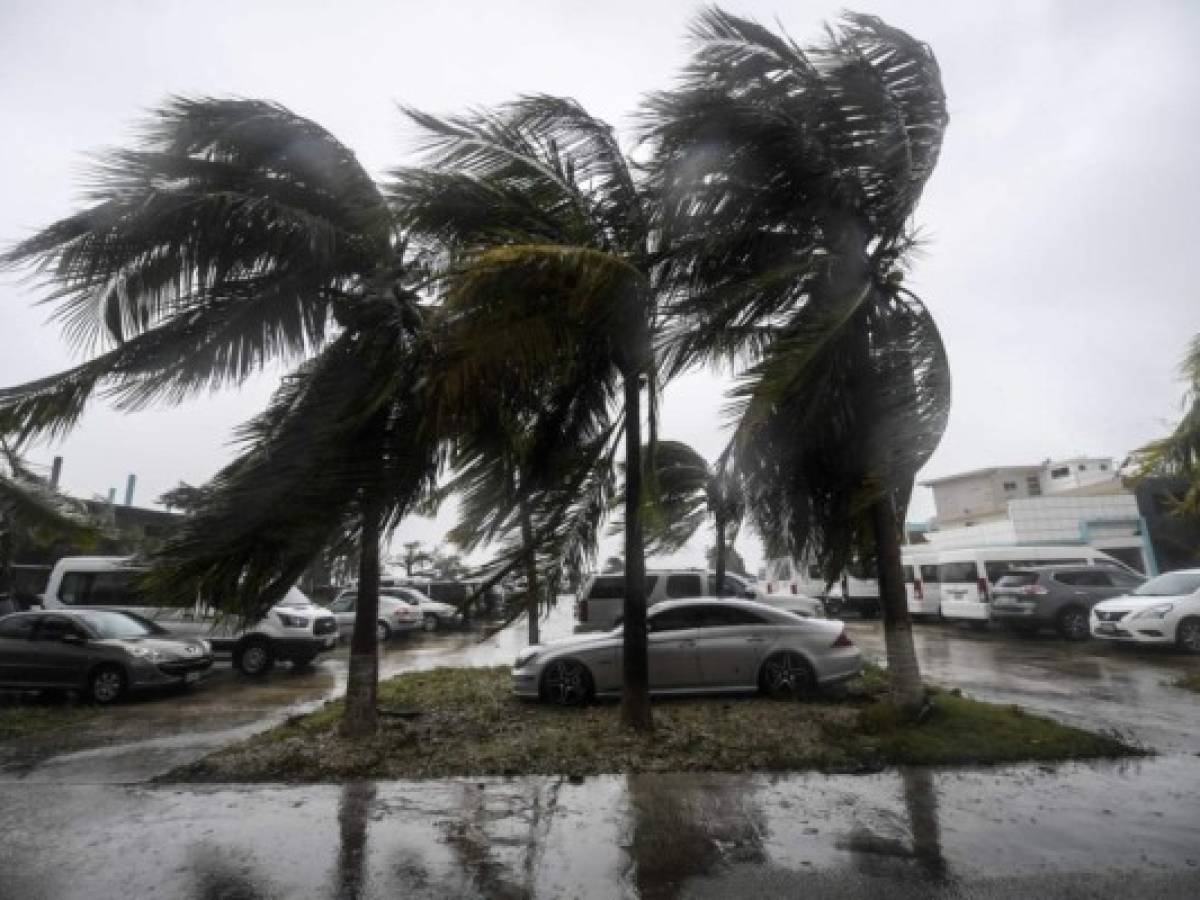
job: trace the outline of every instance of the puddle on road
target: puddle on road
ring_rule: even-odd
[[[1043,887],[1064,876],[1086,895],[1121,895],[1132,883],[1157,885],[1157,896],[1190,896],[1174,889],[1200,882],[1200,825],[1190,791],[1200,773],[1196,757],[1172,757],[1113,766],[1071,765],[1049,772],[1025,766],[985,772],[908,770],[861,777],[687,775],[609,776],[573,781],[550,777],[276,787],[203,788],[0,785],[0,867],[9,893],[30,900],[137,896],[427,898],[778,896],[820,895],[837,885],[840,896],[953,896],[975,884],[1008,885],[998,896],[1048,896]]]

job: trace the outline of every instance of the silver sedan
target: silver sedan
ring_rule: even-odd
[[[650,692],[657,694],[725,693],[760,691],[777,696],[794,695],[856,676],[862,669],[861,652],[846,636],[842,621],[806,618],[758,602],[743,600],[683,600],[658,603],[647,613]],[[622,685],[622,627],[607,632],[576,637],[527,648],[518,656],[512,673],[514,694],[523,697],[544,699],[562,705],[581,704],[597,696],[619,695]]]

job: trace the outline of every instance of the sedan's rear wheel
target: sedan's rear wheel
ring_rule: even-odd
[[[556,660],[548,665],[542,677],[542,693],[545,699],[560,706],[574,706],[586,703],[593,696],[594,686],[590,671],[581,663],[575,660]]]
[[[113,665],[106,665],[98,668],[93,672],[89,680],[89,696],[96,704],[109,704],[115,702],[124,694],[126,687],[126,676],[120,667]]]
[[[760,685],[763,691],[770,696],[778,698],[797,697],[813,692],[817,685],[815,674],[807,660],[795,652],[784,652],[769,657],[763,665],[760,675]]]
[[[1070,641],[1082,641],[1090,637],[1090,632],[1088,612],[1078,607],[1070,607],[1060,612],[1057,619],[1057,630],[1062,637]]]
[[[1183,651],[1196,655],[1200,655],[1200,618],[1189,617],[1179,623],[1176,633],[1176,642]]]
[[[425,632],[433,632],[438,630],[439,625],[439,621],[436,615],[429,613],[423,615],[422,623],[422,627]]]

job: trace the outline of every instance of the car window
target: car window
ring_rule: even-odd
[[[1087,562],[1081,559],[1077,560],[1060,559],[1060,560],[1046,559],[1048,560],[994,560],[986,561],[984,565],[988,580],[994,584],[1003,575],[1014,569],[1060,565],[1081,565]]]
[[[940,582],[975,582],[977,578],[977,570],[975,561],[961,562],[943,563],[939,565]]]
[[[695,616],[694,610],[691,606],[683,608],[667,610],[648,617],[648,632],[657,633],[694,628]]]
[[[59,616],[47,616],[42,618],[35,631],[34,640],[52,641],[61,640],[65,634],[74,634],[83,636],[81,631],[75,624],[65,617]]]
[[[64,575],[59,588],[58,599],[67,605],[102,606],[146,606],[146,600],[142,597],[137,583],[143,572],[135,568],[95,572],[69,572]]]
[[[623,575],[605,575],[596,577],[588,594],[589,599],[597,600],[608,599],[624,599],[625,591],[625,580]],[[646,576],[646,595],[649,596],[653,591],[657,583],[658,576]]]
[[[903,568],[904,578],[905,582],[910,584],[915,582],[915,571],[913,565],[904,565]]]
[[[337,613],[351,612],[354,610],[356,597],[352,595],[350,596],[345,596],[334,601],[330,607],[331,611]]]
[[[37,620],[37,616],[10,616],[0,619],[0,638],[21,639],[27,639],[31,637],[34,625]]]
[[[722,594],[726,596],[738,597],[751,590],[746,584],[727,574],[723,580],[724,588]],[[717,596],[715,575],[708,575],[705,580],[707,592],[706,596]]]
[[[734,626],[763,624],[767,620],[751,611],[737,607],[712,604],[699,607],[696,612],[695,627],[704,628],[730,627]]]
[[[939,583],[939,567],[935,564],[921,564],[920,571],[922,581],[926,583]]]
[[[78,617],[92,629],[99,638],[106,639],[133,639],[168,634],[165,630],[142,618],[115,611],[90,610],[78,612]]]
[[[667,576],[666,589],[666,597],[673,599],[683,599],[704,596],[704,587],[702,577],[698,574],[673,574]]]
[[[1029,586],[1035,584],[1038,580],[1038,574],[1034,572],[1009,572],[998,579],[996,583],[996,588],[1012,588]]]

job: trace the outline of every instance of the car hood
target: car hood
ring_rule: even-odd
[[[1178,603],[1192,598],[1191,593],[1181,595],[1169,595],[1149,596],[1125,595],[1100,602],[1094,608],[1101,611],[1118,610],[1139,610],[1159,605],[1165,603]]]
[[[619,631],[607,631],[594,633],[575,635],[539,645],[529,647],[525,650],[536,650],[539,655],[566,649],[590,646],[601,646],[608,642],[620,643],[623,633]]]

